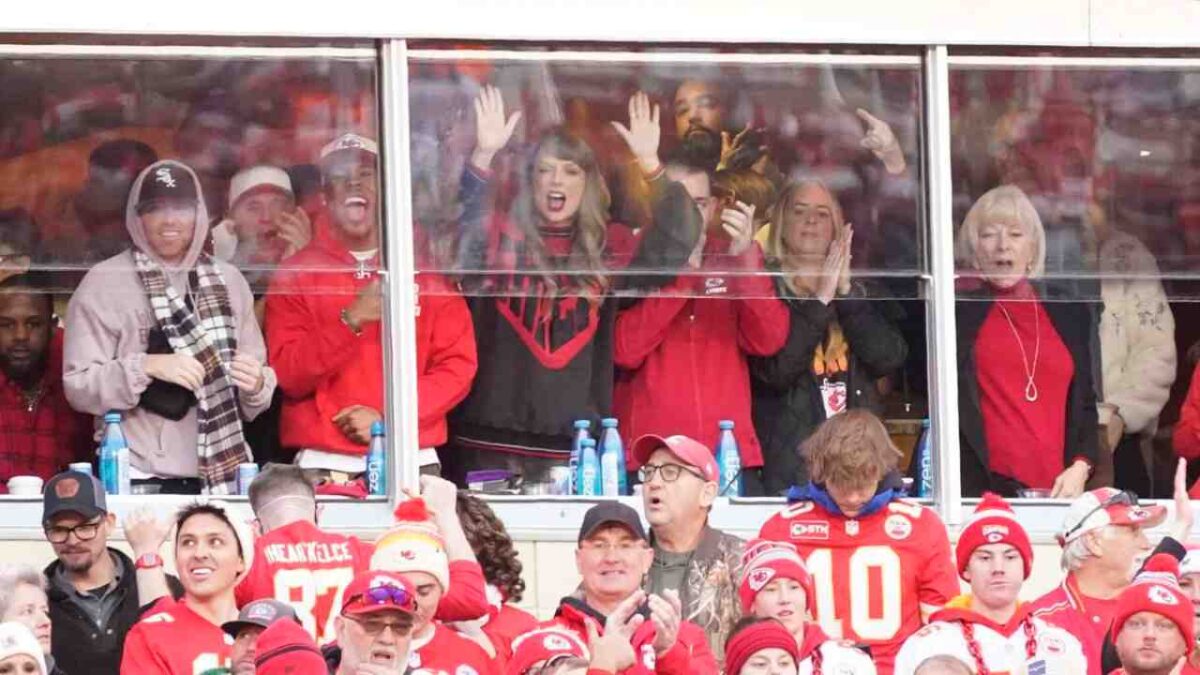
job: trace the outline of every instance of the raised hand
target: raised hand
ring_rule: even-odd
[[[1171,536],[1181,543],[1188,541],[1194,520],[1194,516],[1188,491],[1187,480],[1187,462],[1186,458],[1179,458],[1174,476],[1174,491],[1173,496],[1175,508],[1174,519],[1171,526]]]
[[[168,536],[172,526],[169,520],[159,519],[149,506],[141,506],[126,517],[123,526],[126,539],[135,555],[139,557],[144,554],[158,553]]]
[[[472,165],[479,169],[488,170],[494,157],[510,141],[522,113],[518,110],[506,118],[503,99],[499,89],[491,85],[484,87],[474,102],[476,118],[476,147],[471,158]]]
[[[661,597],[653,594],[649,596],[648,601],[651,613],[651,619],[656,629],[656,634],[653,645],[657,655],[661,656],[671,649],[677,641],[682,618],[681,602],[678,593],[673,590],[666,590]]]
[[[278,221],[278,235],[286,244],[283,254],[283,258],[289,257],[307,246],[312,238],[312,228],[309,218],[302,208],[296,208],[293,213],[284,212],[280,213]]]
[[[751,141],[757,138],[757,134],[752,134],[752,126],[748,123],[745,128],[736,135],[731,137],[728,131],[721,131],[722,147],[720,159],[717,166],[717,171],[749,168],[758,173],[762,173],[769,148],[765,145],[752,146]]]
[[[755,206],[737,200],[733,208],[724,208],[721,214],[722,229],[730,238],[728,253],[735,257],[742,255],[753,244]]]
[[[660,107],[656,104],[651,106],[649,97],[643,92],[638,92],[629,100],[629,114],[630,120],[628,128],[616,121],[610,122],[614,128],[622,137],[634,155],[643,171],[648,174],[657,172],[660,166],[658,151],[661,133],[660,118]]]
[[[869,150],[882,162],[889,173],[894,174],[902,173],[906,167],[905,159],[896,137],[888,123],[875,117],[864,109],[860,108],[855,111],[858,116],[866,125],[866,133],[860,142],[863,147]]]

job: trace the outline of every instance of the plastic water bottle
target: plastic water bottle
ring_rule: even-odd
[[[594,439],[588,438],[581,441],[581,455],[579,467],[579,484],[575,493],[584,496],[599,496],[601,492],[601,469],[596,450],[596,444]]]
[[[380,421],[375,421],[370,428],[371,438],[367,455],[366,473],[368,494],[373,495],[383,495],[387,493],[386,458],[386,444],[384,424]]]
[[[733,433],[734,422],[727,420],[723,420],[718,423],[720,432],[717,447],[717,460],[720,476],[719,494],[723,496],[741,496],[742,492],[741,466],[739,449]]]
[[[100,458],[100,478],[106,493],[112,495],[122,494],[121,455],[125,456],[125,476],[128,477],[128,446],[121,425],[122,415],[118,412],[109,412],[104,415],[104,431],[102,436],[99,450]]]
[[[916,447],[917,459],[916,496],[920,498],[930,497],[933,493],[933,475],[930,420],[926,417],[922,422],[922,430]]]
[[[601,465],[603,470],[604,492],[605,496],[615,496],[628,494],[624,447],[619,434],[617,418],[606,418],[601,421],[602,433],[600,441],[601,449]],[[613,493],[609,491],[608,484],[611,476],[614,481]]]
[[[581,457],[582,443],[585,439],[590,439],[590,430],[591,424],[589,420],[577,420],[574,424],[575,433],[573,439],[569,461],[571,494],[578,494],[579,476],[579,466]]]

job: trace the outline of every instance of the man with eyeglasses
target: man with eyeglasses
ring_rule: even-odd
[[[415,588],[400,575],[379,571],[370,571],[359,574],[346,589],[339,614],[335,620],[337,642],[326,647],[322,650],[331,675],[395,675],[406,672],[408,668],[413,631],[418,611]]]
[[[1118,604],[1118,596],[1130,583],[1140,563],[1148,557],[1152,547],[1144,531],[1162,523],[1167,515],[1165,507],[1157,505],[1140,505],[1136,495],[1107,487],[1086,492],[1073,502],[1066,515],[1058,541],[1063,550],[1061,563],[1067,575],[1059,586],[1032,603],[1031,612],[1037,617],[1067,630],[1078,637],[1083,645],[1089,664],[1095,664],[1092,672],[1100,673],[1101,649]]]
[[[562,600],[554,618],[546,624],[571,631],[582,641],[588,641],[591,634],[601,635],[614,623],[630,627],[630,641],[636,657],[636,664],[620,672],[632,675],[645,675],[649,673],[706,675],[718,673],[717,662],[700,627],[682,618],[678,592],[666,589],[661,595],[645,593],[641,587],[654,558],[639,516],[634,509],[620,502],[606,501],[593,506],[584,515],[575,556],[577,568],[582,578],[579,590]],[[634,608],[628,621],[624,617],[631,604]],[[610,621],[615,616],[621,620]]]
[[[176,578],[163,575],[161,559],[156,554],[139,556],[136,563],[118,549],[108,547],[108,538],[116,529],[116,516],[108,512],[102,484],[91,474],[69,471],[54,476],[46,485],[44,493],[43,530],[58,559],[45,568],[52,633],[52,652],[57,662],[66,673],[117,674],[126,634],[138,618],[140,608],[156,600],[169,590],[176,597],[183,591]],[[135,552],[157,549],[157,535],[149,520],[138,515],[125,525],[126,538]]]
[[[679,594],[683,618],[701,627],[718,659],[722,658],[725,639],[741,615],[738,593],[742,569],[741,556],[744,545],[743,540],[708,526],[708,516],[719,490],[719,474],[713,454],[706,446],[688,437],[646,435],[637,440],[630,449],[642,483],[643,508],[651,528],[650,543],[653,553],[653,561],[644,585],[647,593],[663,595],[668,589]]]

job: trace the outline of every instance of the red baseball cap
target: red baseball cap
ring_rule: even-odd
[[[639,438],[634,442],[631,450],[632,468],[635,469],[646,463],[651,455],[660,448],[664,448],[673,454],[684,463],[700,471],[706,481],[719,482],[719,471],[712,451],[700,442],[682,435],[676,435],[665,437],[647,434]]]
[[[512,656],[507,665],[507,675],[523,675],[535,665],[560,657],[572,656],[590,660],[589,650],[579,637],[570,631],[555,627],[544,627],[528,632],[516,638],[512,644]]]
[[[342,615],[358,616],[387,611],[398,611],[409,614],[416,615],[417,609],[415,590],[411,583],[398,575],[381,571],[369,571],[358,575],[345,589],[341,611]]]
[[[1164,506],[1151,504],[1139,505],[1136,495],[1109,487],[1103,487],[1084,493],[1071,504],[1065,517],[1062,530],[1057,537],[1060,545],[1064,545],[1087,532],[1107,525],[1121,525],[1153,528],[1162,523],[1168,515]]]

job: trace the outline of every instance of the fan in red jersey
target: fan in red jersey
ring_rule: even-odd
[[[828,638],[819,626],[807,620],[809,609],[813,604],[814,590],[813,581],[795,547],[790,544],[765,540],[754,540],[747,543],[743,557],[743,571],[739,592],[742,610],[746,615],[778,621],[792,637],[799,649],[794,656],[799,675],[819,675],[823,673],[836,673],[840,675],[876,675],[876,668],[867,655],[849,645]]]
[[[414,674],[491,675],[502,671],[502,665],[479,644],[457,633],[435,619],[439,604],[452,585],[445,542],[426,509],[424,499],[414,498],[402,503],[396,510],[397,523],[378,540],[370,565],[372,570],[390,572],[402,578],[415,589],[417,608],[408,663]]]
[[[313,488],[298,466],[272,465],[259,474],[250,485],[249,499],[263,534],[255,543],[255,564],[237,588],[237,600],[240,607],[256,599],[271,598],[293,605],[302,624],[320,645],[334,639],[333,623],[347,586],[356,575],[367,570],[375,547],[356,538],[321,530],[317,524],[317,506]],[[447,481],[428,476],[422,478],[422,488],[438,505],[438,524],[457,545],[452,551],[449,575],[454,580],[455,594],[444,599],[437,616],[445,620],[473,619],[486,613],[488,609],[482,571],[476,562],[454,511],[455,487]]]
[[[976,675],[999,675],[1003,673],[1040,673],[1044,675],[1082,675],[1089,667],[1080,641],[1068,632],[1033,616],[1029,607],[1018,602],[1019,593],[1032,568],[1033,551],[1028,535],[1007,503],[994,493],[985,493],[982,500],[962,530],[956,549],[959,573],[970,585],[971,593],[956,598],[932,616],[932,622],[906,641],[896,657],[894,672],[898,675],[916,675],[921,664],[933,656],[950,655],[968,664]]]
[[[901,455],[892,443],[881,421],[866,410],[850,410],[826,421],[802,446],[810,469],[811,483],[791,489],[788,506],[762,526],[759,537],[794,544],[814,579],[816,601],[813,613],[830,638],[849,640],[869,647],[879,673],[890,675],[899,646],[926,622],[929,615],[958,593],[958,582],[945,526],[935,512],[916,503],[900,499],[901,481],[895,467]]]
[[[217,501],[195,503],[185,507],[177,514],[174,547],[176,567],[185,593],[179,601],[164,597],[130,631],[126,639],[120,671],[124,675],[201,675],[226,673],[230,670],[233,641],[222,629],[222,625],[236,619],[238,615],[234,594],[235,586],[251,565],[253,552],[251,534],[246,526],[230,516],[225,505]]]
[[[1195,631],[1200,632],[1200,544],[1187,544],[1185,557],[1179,562],[1180,572],[1180,586],[1190,600],[1194,617]],[[1189,657],[1189,662],[1195,667],[1200,668],[1200,647],[1194,644]]]

